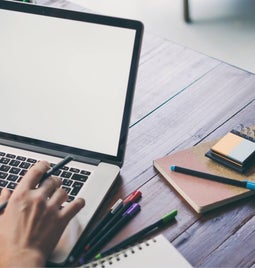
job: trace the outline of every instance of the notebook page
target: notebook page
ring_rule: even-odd
[[[155,236],[156,237],[122,251],[113,254],[104,258],[98,261],[92,262],[81,267],[86,268],[90,268],[95,267],[99,268],[101,267],[108,268],[106,267],[117,268],[143,267],[150,268],[164,268],[173,267],[190,268],[192,267],[186,260],[168,240],[162,235]]]

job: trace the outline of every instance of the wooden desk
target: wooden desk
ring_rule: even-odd
[[[255,75],[199,53],[164,39],[151,35],[145,31],[129,135],[125,161],[120,177],[109,194],[103,207],[99,212],[96,218],[102,216],[106,208],[113,204],[119,197],[124,197],[137,188],[143,192],[141,203],[142,209],[139,215],[108,244],[108,246],[117,242],[155,221],[172,209],[179,209],[177,219],[173,224],[161,231],[194,267],[250,267],[254,265],[255,259],[254,251],[255,247],[255,201],[254,197],[246,199],[213,211],[204,215],[198,215],[191,208],[155,170],[152,164],[152,160],[179,150],[221,136],[240,123],[247,125],[254,125],[255,97]],[[77,6],[70,5],[65,1],[44,0],[45,3],[78,9]]]

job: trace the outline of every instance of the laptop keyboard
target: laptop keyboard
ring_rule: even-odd
[[[13,191],[17,185],[22,179],[28,169],[32,167],[38,160],[31,158],[27,158],[23,156],[19,156],[3,152],[0,152],[0,192],[3,188],[7,188]],[[64,167],[58,170],[53,174],[56,176],[61,177],[62,181],[62,188],[67,192],[68,196],[67,202],[74,200],[77,195],[84,184],[87,180],[91,172],[86,170],[82,170],[68,166],[64,166]],[[55,165],[51,162],[51,166]]]

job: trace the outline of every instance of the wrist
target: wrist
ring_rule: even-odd
[[[0,267],[41,267],[45,266],[45,263],[46,261],[42,254],[38,251],[33,249],[27,249],[25,250],[21,250],[23,251],[18,253],[18,252],[11,254],[7,256],[3,256],[4,258],[1,257],[0,263]]]

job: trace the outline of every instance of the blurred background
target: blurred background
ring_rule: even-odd
[[[126,1],[120,0],[69,0],[72,2],[103,14],[123,17],[141,20],[145,26],[145,30],[210,56],[251,72],[255,73],[255,0],[189,0],[190,8],[191,23],[185,23],[183,16],[183,0],[130,0]]]

